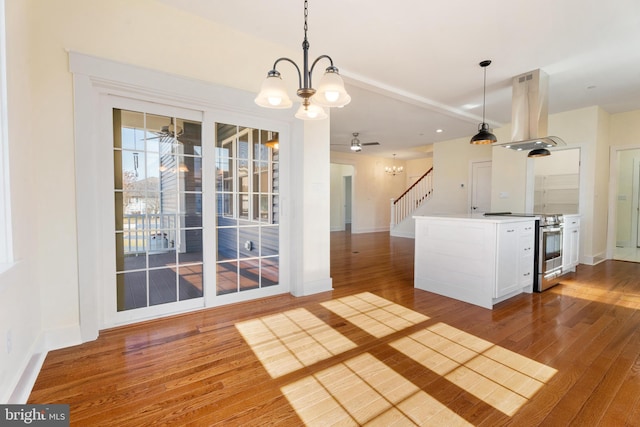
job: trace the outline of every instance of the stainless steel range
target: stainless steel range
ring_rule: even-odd
[[[563,246],[563,227],[564,223],[562,214],[540,214],[538,233],[538,257],[537,266],[538,272],[537,283],[534,281],[534,291],[541,292],[559,283],[559,279],[562,274],[563,256],[562,250]]]
[[[534,281],[533,290],[537,292],[541,292],[559,283],[562,274],[563,255],[562,251],[563,245],[563,232],[564,220],[562,214],[547,214],[499,212],[492,212],[483,214],[486,216],[500,216],[531,217],[536,218],[535,249],[534,262]]]

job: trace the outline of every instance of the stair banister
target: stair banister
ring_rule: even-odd
[[[432,176],[433,166],[413,184],[397,198],[391,200],[391,227],[392,227],[399,223],[412,213],[430,196],[433,190]]]

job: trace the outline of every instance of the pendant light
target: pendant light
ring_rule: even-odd
[[[262,107],[280,109],[289,108],[294,104],[287,94],[285,85],[279,72],[276,68],[279,62],[283,61],[291,63],[296,69],[298,73],[298,87],[297,94],[302,100],[301,104],[294,117],[306,120],[321,120],[328,117],[323,107],[343,107],[351,101],[351,97],[346,91],[338,69],[329,55],[320,55],[309,67],[309,43],[307,37],[308,25],[307,21],[308,15],[308,1],[304,0],[304,39],[302,44],[303,52],[303,70],[292,60],[285,57],[277,59],[262,85],[259,93],[255,99],[256,104]],[[312,87],[312,75],[315,65],[322,59],[328,60],[330,65],[325,69],[325,73],[318,83],[317,89]]]
[[[491,60],[485,60],[479,63],[479,64],[484,70],[483,101],[483,111],[482,122],[478,128],[479,132],[471,138],[470,143],[473,144],[491,144],[497,142],[497,139],[495,135],[491,133],[488,125],[485,121],[486,89],[486,68],[491,64]]]
[[[528,153],[528,157],[532,158],[537,157],[543,157],[551,155],[550,151],[545,148],[537,148],[539,149],[534,149]]]

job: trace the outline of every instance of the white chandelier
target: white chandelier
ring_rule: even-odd
[[[293,104],[286,92],[285,86],[280,74],[275,68],[280,61],[287,61],[294,65],[298,73],[299,81],[297,95],[303,99],[295,116],[300,119],[309,120],[320,120],[328,117],[323,107],[343,107],[350,102],[351,98],[345,90],[343,81],[339,74],[338,68],[334,66],[331,58],[327,55],[322,55],[315,59],[310,68],[308,57],[309,43],[307,39],[308,0],[304,0],[304,39],[302,44],[303,50],[303,70],[301,71],[297,64],[291,59],[284,57],[277,59],[262,85],[259,93],[255,99],[255,103],[263,107],[281,109],[290,108]],[[321,59],[328,59],[331,65],[325,69],[325,73],[319,82],[317,90],[312,87],[312,73],[315,66]]]
[[[393,161],[392,166],[386,166],[385,168],[385,172],[390,175],[394,176],[403,172],[404,170],[403,166],[400,166],[396,167],[395,164],[395,160],[396,154],[393,154]]]

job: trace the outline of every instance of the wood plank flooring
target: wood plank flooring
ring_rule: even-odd
[[[30,397],[29,403],[70,403],[72,426],[192,425],[205,426],[399,425],[632,426],[640,424],[640,264],[610,260],[594,267],[581,265],[575,275],[542,294],[522,294],[489,310],[413,289],[413,240],[389,237],[387,232],[355,235],[337,231],[331,235],[333,291],[301,298],[284,295],[103,331],[96,341],[49,353]]]

